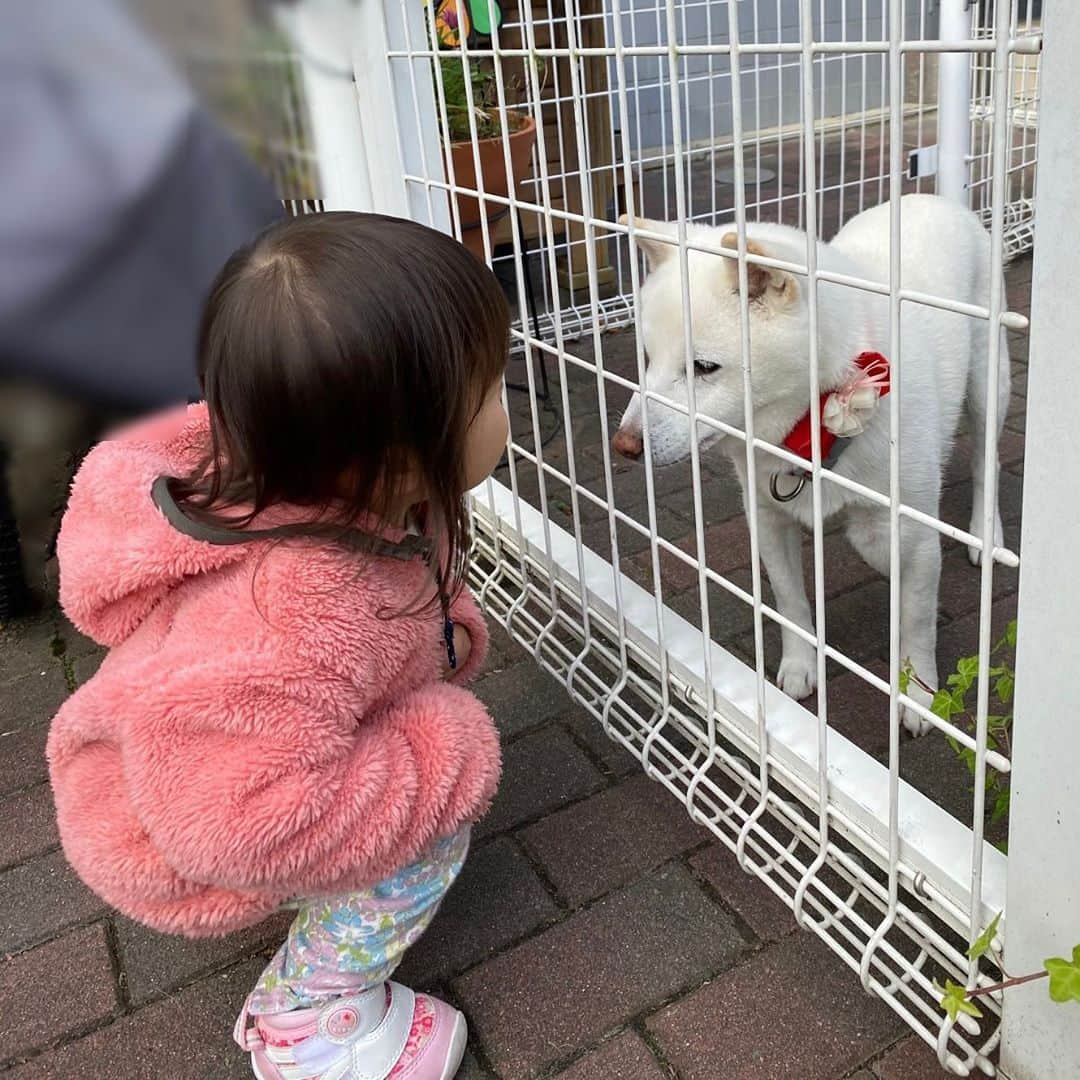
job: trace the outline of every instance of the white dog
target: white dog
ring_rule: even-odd
[[[997,468],[992,491],[983,491],[988,329],[986,321],[908,301],[901,307],[900,356],[889,356],[889,298],[838,284],[818,283],[819,388],[823,393],[842,386],[860,371],[855,359],[868,352],[881,353],[890,361],[892,392],[900,397],[900,490],[902,502],[936,518],[943,475],[965,400],[971,424],[974,495],[970,532],[981,536],[984,498],[997,499]],[[810,387],[808,283],[806,277],[747,263],[755,435],[780,445],[808,411]],[[901,200],[903,289],[985,307],[990,293],[990,238],[975,215],[955,204],[929,195],[910,195]],[[688,252],[694,378],[697,412],[742,429],[745,410],[737,267],[735,258],[692,250]],[[779,501],[798,486],[798,470],[761,450],[755,458],[760,553],[781,615],[810,631],[813,622],[802,573],[800,526],[812,526],[811,486],[808,482],[791,501]],[[684,405],[688,403],[680,263],[676,245],[639,239],[650,270],[642,289],[639,323],[648,355],[647,388]],[[937,686],[936,623],[941,558],[939,533],[906,517],[900,518],[901,652],[926,684]],[[857,215],[830,243],[817,245],[818,269],[886,284],[889,275],[890,213],[887,203]],[[848,539],[872,568],[889,574],[889,510],[826,480],[820,490],[824,518],[844,513]],[[860,432],[844,443],[832,471],[887,495],[889,490],[889,398],[883,396]],[[689,455],[691,430],[687,415],[650,398],[647,408],[652,460],[659,467]],[[786,628],[777,685],[798,700],[816,687],[816,650]],[[799,266],[806,263],[806,234],[785,226],[752,223],[748,228],[748,252]],[[635,394],[612,441],[616,451],[635,459],[643,454],[642,398]],[[698,421],[697,438],[701,447],[720,441],[735,464],[746,501],[749,497],[744,443]],[[737,247],[735,232],[693,225],[687,231],[693,242],[717,249]],[[998,426],[1004,421],[1010,392],[1006,334],[1001,330]],[[636,227],[676,237],[675,224],[638,220]],[[905,709],[904,724],[914,733],[925,731],[926,721]],[[995,543],[1002,544],[1001,518],[996,512]],[[980,551],[972,546],[968,555],[977,565]]]

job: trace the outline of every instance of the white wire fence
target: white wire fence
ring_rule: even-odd
[[[406,214],[459,236],[488,258],[519,306],[507,403],[513,425],[504,466],[474,497],[476,544],[473,581],[483,605],[691,815],[763,881],[929,1044],[953,1074],[994,1073],[1000,1036],[1001,993],[981,996],[982,1018],[944,1015],[938,987],[948,978],[978,990],[1001,980],[1000,949],[970,961],[967,948],[1005,906],[1007,860],[987,832],[986,780],[1011,773],[1010,755],[990,738],[989,675],[998,574],[1019,564],[1015,546],[995,538],[995,499],[962,526],[903,496],[900,393],[889,394],[889,483],[881,490],[827,468],[817,447],[821,419],[810,409],[815,447],[809,469],[813,630],[780,611],[761,568],[762,505],[745,500],[747,563],[724,558],[736,487],[706,437],[724,435],[752,493],[770,472],[806,463],[755,431],[748,277],[763,268],[794,275],[808,298],[809,403],[819,401],[819,292],[828,287],[875,298],[886,313],[883,346],[900,381],[911,312],[941,312],[966,321],[986,360],[985,444],[975,456],[987,491],[995,490],[1007,335],[1027,329],[1026,310],[1010,310],[1002,282],[1005,263],[1033,243],[1042,13],[1035,4],[845,0],[587,0],[506,4],[494,35],[446,49],[420,0],[361,0],[339,51],[301,34],[289,109],[306,93],[312,124],[294,124],[292,149],[320,167],[319,182],[282,195]],[[977,598],[975,725],[945,720],[902,687],[901,534],[918,526],[944,545],[982,553],[967,586]],[[722,421],[699,410],[695,388],[690,262],[718,247],[696,224],[731,227],[741,298],[737,331],[745,378],[742,422]],[[979,212],[992,238],[988,285],[978,300],[906,287],[901,274],[901,194],[937,191]],[[830,614],[830,553],[837,541],[824,509],[837,491],[887,515],[887,663],[873,663]],[[671,243],[682,273],[678,323],[686,366],[686,398],[650,388],[640,316],[645,275],[642,248]],[[901,711],[917,715],[971,759],[975,784],[963,814],[902,778]],[[889,272],[882,278],[833,270],[819,248],[858,212],[889,201]],[[832,724],[838,672],[880,698],[888,732],[877,757]],[[783,634],[813,649],[817,696],[808,708],[773,685],[775,639]],[[653,466],[651,418],[659,408],[683,415],[690,431],[688,460],[675,472]],[[619,414],[634,393],[643,395],[643,466],[624,470],[609,446]],[[747,248],[748,231],[763,222],[803,230],[798,258],[765,257]],[[516,181],[512,135],[531,123],[536,135],[528,166]],[[447,135],[464,115],[468,132],[453,153]]]
[[[888,492],[843,480],[865,502],[889,508],[889,670],[877,673],[830,641],[824,574],[823,486],[840,482],[815,452],[811,470],[815,633],[791,621],[767,597],[759,556],[761,508],[747,499],[751,573],[740,582],[709,564],[706,454],[697,438],[689,444],[690,544],[664,534],[665,474],[653,468],[649,418],[655,403],[743,444],[748,491],[786,452],[756,436],[749,389],[741,426],[718,422],[697,409],[689,264],[696,251],[715,250],[715,238],[690,230],[691,223],[733,224],[738,234],[744,386],[750,386],[749,266],[770,265],[800,276],[809,294],[810,401],[818,400],[817,292],[826,283],[868,291],[889,305],[887,355],[901,358],[902,307],[924,304],[975,320],[987,338],[991,489],[995,470],[1001,326],[1025,327],[1024,315],[1007,311],[1002,290],[1005,190],[1012,83],[994,80],[988,197],[995,285],[979,304],[906,292],[900,277],[900,194],[931,186],[909,159],[931,136],[929,61],[952,44],[1004,71],[1016,49],[1034,53],[1038,41],[1014,36],[1007,8],[984,36],[954,43],[932,38],[926,9],[842,4],[620,4],[555,11],[526,5],[483,47],[458,49],[451,61],[490,75],[499,107],[530,115],[538,133],[533,176],[492,200],[504,217],[480,221],[482,248],[497,266],[503,227],[518,297],[529,297],[527,238],[537,236],[532,269],[543,280],[545,325],[522,319],[514,335],[522,354],[529,407],[516,410],[506,473],[476,494],[478,554],[474,576],[481,600],[697,820],[793,907],[800,924],[825,939],[861,979],[939,1050],[941,1063],[956,1073],[993,1069],[999,1004],[990,999],[982,1019],[945,1017],[937,985],[949,977],[977,988],[1000,979],[992,961],[968,961],[967,946],[1004,906],[1005,859],[985,838],[983,791],[987,769],[1008,773],[1010,762],[987,744],[985,676],[975,736],[929,711],[900,689],[900,532],[914,521],[983,552],[979,646],[984,671],[989,663],[994,568],[1017,564],[1016,553],[994,543],[994,499],[969,530],[901,502],[898,393],[890,396],[892,443]],[[609,445],[614,407],[647,383],[642,333],[621,349],[609,332],[641,311],[639,242],[675,240],[681,269],[686,399],[644,390],[644,468],[630,480],[616,471]],[[970,820],[962,823],[900,778],[900,708],[912,710],[975,756],[975,793]],[[414,98],[414,117],[449,131],[443,52],[433,29],[407,5],[388,4],[384,15],[398,25],[387,50],[392,77],[418,91],[430,69],[434,102]],[[890,274],[885,282],[819,270],[817,245],[859,210],[891,198]],[[885,762],[873,759],[828,724],[828,674],[835,663],[888,696],[890,738]],[[815,649],[818,693],[814,712],[786,697],[769,680],[765,643],[774,626],[798,636]],[[406,171],[405,184],[424,195],[432,224],[447,207],[453,229],[462,225],[461,196],[485,193],[459,181],[452,155]],[[805,255],[795,264],[746,255],[747,224],[758,220],[806,229]],[[742,606],[751,619],[751,663],[725,647],[719,598]],[[675,558],[695,580],[697,601],[681,614],[666,602],[664,561]],[[552,366],[565,437],[548,445],[540,371]],[[626,553],[643,545],[646,587],[628,571]],[[511,72],[528,90],[517,103],[504,96]],[[644,501],[625,501],[628,483],[643,489]],[[669,233],[636,218],[677,222]]]

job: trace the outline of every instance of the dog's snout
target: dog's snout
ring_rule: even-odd
[[[618,453],[630,459],[638,459],[642,457],[644,448],[641,433],[632,431],[625,428],[619,428],[612,440],[612,447]]]

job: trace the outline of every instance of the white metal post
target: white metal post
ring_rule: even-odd
[[[970,134],[971,67],[970,54],[965,52],[945,52],[939,58],[938,129],[938,194],[955,201],[968,205]],[[944,42],[966,42],[971,35],[971,15],[969,0],[942,0],[939,17],[939,39]]]
[[[445,196],[429,201],[427,192],[404,180],[405,174],[443,177],[430,62],[427,58],[391,59],[392,54],[425,44],[422,6],[393,0],[302,0],[296,6],[279,8],[279,20],[299,52],[324,205],[327,210],[364,210],[412,218],[450,232],[449,213]]]
[[[364,141],[361,134],[356,87],[353,80],[352,39],[356,8],[346,0],[302,0],[297,5],[280,5],[277,10],[278,20],[297,51],[309,110],[309,121],[319,173],[320,195],[327,210],[371,210],[375,204]]]
[[[1055,2],[1047,11],[1042,99],[1051,106],[1041,111],[1038,233],[1034,256],[1031,315],[1032,325],[1020,580],[1014,743],[1005,942],[1005,961],[1012,976],[1037,971],[1048,956],[1069,956],[1080,938],[1080,697],[1076,677],[1077,650],[1080,639],[1080,576],[1074,566],[1080,534],[1080,457],[1075,448],[1076,417],[1080,414],[1080,369],[1076,361],[1076,344],[1080,337],[1080,306],[1070,299],[1070,290],[1080,271],[1076,244],[1060,241],[1075,231],[1075,180],[1080,164],[1073,109],[1080,87],[1075,58],[1080,44],[1080,5]],[[1013,1080],[1041,1080],[1075,1075],[1080,1066],[1080,1011],[1074,1003],[1054,1004],[1042,980],[1005,991],[1002,1072]]]

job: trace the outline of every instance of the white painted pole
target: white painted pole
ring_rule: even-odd
[[[1076,418],[1080,413],[1080,366],[1076,361],[1076,344],[1080,339],[1080,306],[1069,299],[1070,286],[1080,273],[1077,244],[1061,241],[1075,233],[1075,178],[1080,168],[1080,142],[1076,140],[1073,104],[1080,93],[1080,74],[1075,59],[1080,48],[1080,4],[1054,2],[1047,10],[1041,76],[1039,199],[1032,291],[1031,342],[1018,625],[1017,671],[1004,961],[1013,976],[1038,970],[1047,957],[1068,956],[1080,939],[1080,702],[1075,672],[1080,636],[1080,575],[1076,570],[1076,552],[1080,539],[1080,456],[1075,449]],[[1012,1080],[1043,1080],[1076,1075],[1080,1069],[1080,1006],[1074,1003],[1055,1004],[1049,999],[1045,979],[1005,991],[1001,1071]]]
[[[938,127],[938,194],[965,205],[969,204],[969,177],[971,76],[970,53],[945,52],[939,55]],[[971,14],[967,0],[942,0],[939,17],[939,39],[944,42],[967,41],[971,35]]]
[[[298,4],[278,6],[278,21],[289,37],[298,53],[309,115],[308,120],[319,172],[320,194],[327,210],[374,210],[375,203],[354,83],[352,42],[357,9],[347,0],[302,0]]]

